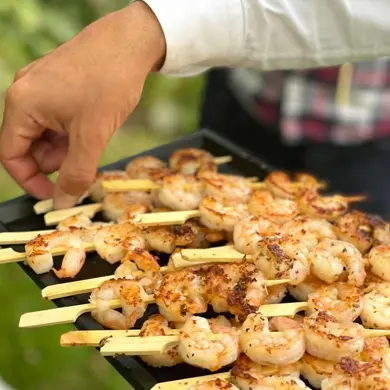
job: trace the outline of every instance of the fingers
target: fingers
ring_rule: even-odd
[[[1,161],[8,172],[18,184],[22,188],[33,196],[40,199],[51,197],[53,193],[53,185],[43,172],[40,170],[39,166],[31,154],[30,149],[33,142],[40,137],[44,130],[41,126],[34,121],[17,108],[21,102],[19,96],[11,86],[7,95],[0,139],[0,149]]]
[[[76,203],[79,197],[87,191],[92,184],[95,178],[100,157],[109,140],[111,133],[107,133],[106,129],[100,129],[88,123],[88,126],[76,125],[71,128],[69,132],[69,146],[68,153],[60,169],[56,183],[54,193],[54,206],[56,209],[73,207]]]

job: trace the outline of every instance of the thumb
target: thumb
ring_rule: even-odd
[[[94,127],[90,124],[84,127],[79,125],[74,129],[71,128],[69,132],[69,145],[68,152],[60,168],[54,191],[54,208],[57,209],[74,207],[77,201],[91,186],[95,178],[100,157],[104,150],[111,136],[115,132],[110,133],[98,127]]]

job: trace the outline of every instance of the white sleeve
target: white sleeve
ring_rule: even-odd
[[[336,65],[348,62],[356,62],[390,55],[390,0],[143,0],[153,10],[161,25],[166,39],[167,47],[166,60],[160,72],[167,74],[186,75],[198,73],[212,67],[244,67],[262,70],[294,69]]]

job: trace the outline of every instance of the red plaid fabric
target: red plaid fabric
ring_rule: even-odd
[[[354,64],[352,88],[350,95],[350,104],[346,106],[336,106],[335,97],[339,71],[339,67],[313,70],[291,71],[283,71],[259,73],[252,70],[241,69],[231,70],[230,84],[236,95],[242,102],[245,108],[264,125],[279,128],[286,143],[295,144],[305,141],[312,142],[330,142],[340,144],[357,144],[372,140],[390,136],[390,59],[383,58],[376,61]]]

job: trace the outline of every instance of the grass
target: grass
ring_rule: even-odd
[[[41,299],[37,286],[14,264],[0,266],[0,295],[3,300],[0,327],[0,376],[16,390],[73,390],[77,389],[112,390],[129,390],[129,386],[111,366],[93,349],[72,348],[64,349],[59,346],[59,338],[62,333],[70,330],[74,330],[74,326],[59,326],[34,329],[18,329],[19,316],[25,312],[40,310],[54,307],[49,302],[45,302]],[[119,131],[112,139],[101,159],[101,166],[108,163],[170,141],[172,136],[159,136],[141,129],[132,131]],[[5,201],[23,193],[4,171],[0,171],[0,200]]]

